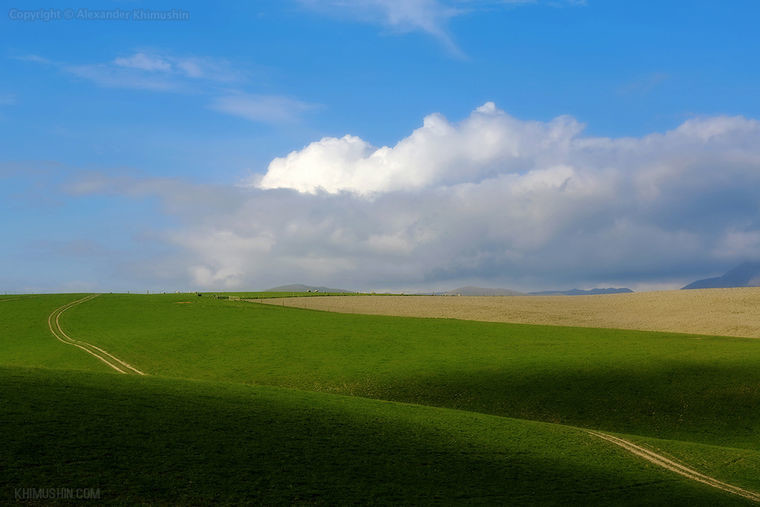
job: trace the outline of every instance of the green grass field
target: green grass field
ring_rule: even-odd
[[[103,348],[147,373],[146,377],[119,375],[86,353],[55,340],[46,319],[55,308],[81,297],[76,295],[26,296],[0,301],[0,432],[7,437],[0,446],[0,498],[12,499],[14,487],[100,487],[104,502],[193,503],[371,503],[668,504],[742,504],[750,501],[671,473],[585,432],[584,427],[618,434],[730,484],[760,491],[760,340],[642,332],[335,314],[182,294],[174,295],[103,295],[66,311],[59,320],[68,334]]]

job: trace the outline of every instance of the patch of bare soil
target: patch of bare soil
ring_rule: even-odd
[[[585,296],[486,296],[478,297],[456,296],[333,296],[284,298],[258,301],[279,305],[347,313],[444,318],[499,322],[630,329],[758,338],[760,334],[760,287],[747,288],[686,290]]]

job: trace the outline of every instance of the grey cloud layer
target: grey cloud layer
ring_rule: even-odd
[[[687,281],[744,259],[760,257],[760,123],[740,117],[693,118],[672,131],[635,138],[608,139],[583,136],[582,125],[565,116],[546,123],[517,120],[488,103],[457,124],[437,114],[425,118],[424,125],[393,147],[376,148],[356,137],[326,138],[272,162],[266,174],[251,187],[205,187],[166,181],[148,181],[119,186],[127,192],[162,195],[168,212],[184,223],[166,239],[182,250],[175,264],[195,285],[207,288],[263,287],[284,282],[324,283],[357,288],[406,288],[443,287],[463,281],[530,289],[615,283],[637,286]]]

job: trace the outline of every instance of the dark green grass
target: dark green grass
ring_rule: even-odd
[[[187,296],[102,296],[63,315],[64,326],[76,336],[99,344],[153,375],[274,385],[455,408],[505,416],[582,426],[615,432],[760,450],[760,340],[630,331],[338,314]]]
[[[12,502],[15,488],[99,488],[102,503],[252,503],[275,504],[312,503],[333,505],[352,503],[412,504],[433,503],[632,505],[742,505],[741,499],[664,471],[573,428],[465,412],[277,388],[75,372],[0,368],[0,397],[4,417],[0,418],[0,503]]]

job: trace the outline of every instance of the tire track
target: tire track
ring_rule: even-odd
[[[69,309],[75,306],[88,301],[98,296],[98,294],[85,297],[62,306],[53,311],[48,317],[48,325],[50,330],[54,337],[63,343],[77,347],[100,360],[111,368],[122,374],[132,374],[145,375],[145,373],[136,368],[101,348],[90,343],[75,339],[69,336],[63,329],[60,323],[60,316]]]
[[[721,481],[713,477],[708,476],[627,440],[603,433],[587,430],[588,433],[592,435],[621,447],[629,452],[646,460],[651,463],[693,480],[710,486],[742,497],[755,502],[760,503],[760,493],[744,489]]]

